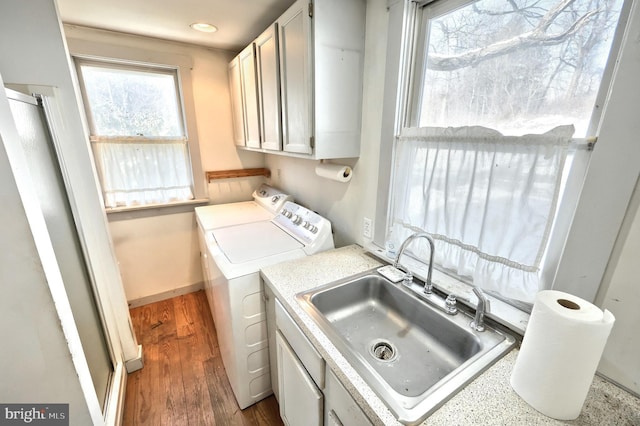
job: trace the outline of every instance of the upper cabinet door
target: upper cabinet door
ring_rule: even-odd
[[[338,158],[359,156],[360,150],[364,57],[364,41],[366,14],[366,0],[315,0],[313,8],[313,66],[314,90],[313,95],[315,158]]]
[[[245,146],[253,148],[260,148],[260,134],[257,87],[256,78],[255,55],[254,45],[252,43],[239,54],[243,97],[244,113]]]
[[[308,0],[298,0],[277,21],[278,28],[280,61],[280,76],[282,96],[282,126],[283,150],[289,152],[311,154],[313,149],[312,137],[313,133],[312,122],[312,94],[311,87],[312,83],[311,50],[311,20]]]
[[[243,99],[239,57],[235,57],[229,64],[228,71],[229,75],[231,104],[233,124],[234,141],[237,146],[245,146],[244,117],[244,106]]]
[[[282,150],[281,119],[280,83],[279,74],[278,49],[278,39],[277,24],[274,24],[255,40],[255,45],[257,62],[256,65],[257,69],[260,121],[260,127],[262,139],[262,148],[272,150]]]

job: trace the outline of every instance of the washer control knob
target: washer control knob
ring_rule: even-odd
[[[300,225],[302,221],[302,217],[296,214],[295,213],[291,219],[294,224],[299,225]]]
[[[311,224],[307,221],[304,221],[302,225],[304,229],[310,229]]]
[[[288,210],[287,209],[283,209],[281,213],[284,216],[288,218],[290,218],[292,217],[292,213]]]
[[[311,224],[308,228],[310,232],[313,232],[311,233],[316,234],[318,232],[318,228],[316,226],[312,225]]]
[[[264,197],[265,196],[267,195],[267,191],[263,189],[258,192],[259,195]]]
[[[271,198],[271,202],[274,203],[278,202],[279,198],[280,200],[280,195],[275,195]]]

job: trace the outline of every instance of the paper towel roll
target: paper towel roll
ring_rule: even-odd
[[[560,291],[547,290],[538,293],[523,340],[520,351],[515,363],[510,382],[513,389],[530,405],[543,414],[559,420],[571,420],[577,418],[581,411],[615,318],[608,310],[603,311],[594,305],[578,297]]]
[[[346,182],[350,181],[353,173],[351,167],[335,164],[320,163],[316,167],[315,171],[318,176],[329,179],[335,180],[341,182]]]

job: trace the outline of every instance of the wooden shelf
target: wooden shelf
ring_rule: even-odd
[[[206,174],[207,181],[210,182],[214,180],[256,176],[263,176],[269,178],[271,175],[270,170],[265,168],[252,168],[248,169],[225,170],[221,171],[207,171]]]

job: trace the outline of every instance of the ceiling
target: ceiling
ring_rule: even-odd
[[[282,14],[295,0],[57,0],[60,16],[64,23],[97,28],[195,44],[237,52],[247,45]],[[188,26],[195,22],[206,22],[216,26],[219,30],[214,33],[204,33],[193,30]]]

